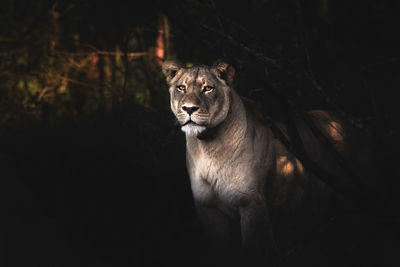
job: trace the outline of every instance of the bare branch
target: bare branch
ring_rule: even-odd
[[[59,52],[59,54],[65,54],[75,56],[87,56],[95,54],[100,55],[109,55],[120,56],[133,57],[137,57],[149,55],[149,53],[147,52],[123,52],[115,51],[117,52],[111,51],[96,51],[92,52],[74,52],[76,53],[70,52]]]
[[[288,70],[282,66],[278,63],[278,60],[267,57],[261,54],[255,52],[251,49],[242,43],[239,42],[235,40],[230,36],[214,28],[204,24],[200,23],[195,23],[197,24],[203,28],[226,39],[229,43],[239,48],[245,52],[250,56],[256,59],[264,64],[271,66],[288,74],[297,78],[301,78],[301,75],[300,75]]]

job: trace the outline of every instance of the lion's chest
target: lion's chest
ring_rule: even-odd
[[[235,210],[239,201],[245,196],[247,195],[248,188],[251,188],[251,176],[248,169],[244,164],[229,160],[221,160],[205,157],[188,160],[192,191],[194,196],[195,200],[209,206],[216,206],[224,210]]]

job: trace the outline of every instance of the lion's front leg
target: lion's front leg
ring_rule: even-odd
[[[279,253],[273,234],[272,227],[266,202],[262,199],[253,200],[240,208],[240,220],[242,240],[242,252],[243,258],[247,265],[252,266],[273,266],[279,262]]]
[[[240,247],[240,229],[239,220],[236,221],[229,217],[217,208],[205,206],[198,202],[196,202],[196,209],[201,222],[209,244],[214,254],[213,258],[224,264],[232,263],[234,267],[240,259],[239,255]]]

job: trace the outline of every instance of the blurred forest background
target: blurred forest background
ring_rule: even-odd
[[[157,266],[166,265],[211,266],[194,213],[189,183],[185,167],[185,141],[169,109],[169,95],[160,67],[165,58],[179,58],[187,64],[211,64],[220,58],[236,67],[235,88],[240,94],[258,101],[270,116],[277,117],[284,113],[319,108],[336,110],[372,138],[377,149],[379,165],[384,171],[381,182],[391,189],[392,208],[397,206],[400,170],[399,101],[396,94],[400,83],[399,3],[395,1],[299,0],[198,1],[192,0],[179,1],[143,0],[132,1],[50,0],[3,0],[0,9],[0,147],[1,243],[0,266]],[[307,243],[292,250],[285,259],[288,265],[301,259],[309,265],[314,263],[308,257],[324,244],[324,252],[319,251],[315,266],[361,266],[385,264],[398,247],[398,221],[389,218],[372,227],[346,228],[339,223],[328,231],[318,233]],[[340,238],[343,234],[355,236],[351,249],[344,248]]]

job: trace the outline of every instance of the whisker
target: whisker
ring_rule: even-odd
[[[208,120],[209,117],[207,116],[193,116],[190,118],[194,119],[201,120]]]

